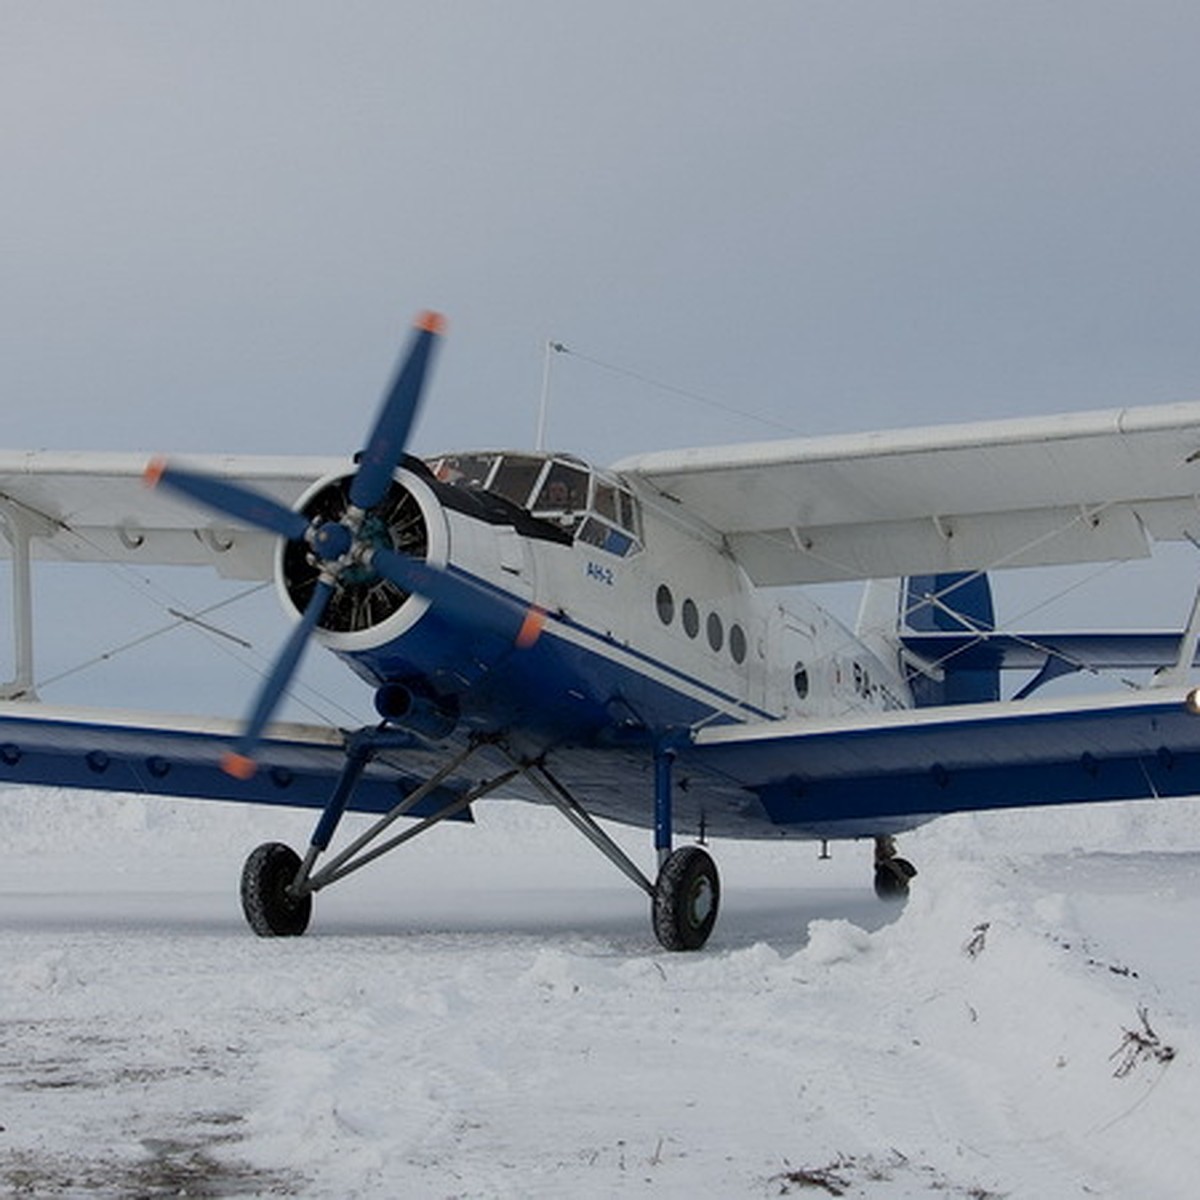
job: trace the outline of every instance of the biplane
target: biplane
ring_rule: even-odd
[[[916,869],[897,853],[897,836],[946,812],[1200,794],[1200,699],[1188,684],[1200,628],[1200,603],[1181,631],[1039,632],[998,628],[989,578],[997,570],[1147,557],[1156,543],[1200,538],[1200,403],[643,454],[601,469],[567,453],[465,450],[418,459],[407,449],[443,321],[420,317],[362,449],[343,458],[209,457],[145,460],[135,455],[39,451],[0,453],[0,529],[10,562],[14,672],[0,699],[0,781],[287,805],[319,810],[309,844],[301,853],[277,841],[255,848],[242,869],[241,900],[250,927],[261,936],[299,935],[309,926],[315,894],[445,820],[470,820],[474,806],[497,794],[552,804],[649,898],[655,935],[671,951],[704,946],[717,920],[721,887],[710,838],[874,839],[876,892],[902,898]],[[35,694],[33,572],[44,560],[202,566],[234,580],[273,580],[291,630],[243,720],[44,704]],[[333,653],[372,691],[378,720],[354,729],[273,720],[310,641]],[[1062,674],[1115,669],[1153,669],[1145,686],[1082,696],[1041,691]],[[858,626],[848,629],[804,592],[805,584],[865,581]],[[648,871],[616,843],[602,819],[652,829],[655,862]],[[371,814],[359,835],[335,841],[346,811]]]

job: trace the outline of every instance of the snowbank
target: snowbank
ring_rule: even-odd
[[[1185,803],[946,819],[911,836],[903,847],[922,872],[902,913],[878,904],[869,892],[869,846],[836,847],[834,863],[817,863],[813,847],[717,844],[729,905],[708,952],[672,957],[655,948],[641,896],[550,812],[502,803],[482,810],[478,828],[447,828],[322,898],[307,938],[264,943],[243,930],[234,892],[242,854],[265,837],[304,842],[308,815],[14,789],[0,796],[6,837],[0,857],[0,1191],[43,1195],[290,1194],[313,1196],[805,1195],[910,1196],[1192,1196],[1200,1158],[1191,1135],[1200,1120],[1200,972],[1189,946],[1199,913],[1200,809]],[[620,833],[633,852],[649,857],[644,836]]]

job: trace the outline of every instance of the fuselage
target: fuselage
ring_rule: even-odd
[[[698,726],[906,707],[912,702],[895,654],[876,653],[803,593],[791,593],[785,606],[771,593],[754,587],[714,534],[664,494],[636,490],[629,482],[565,455],[486,452],[444,455],[421,464],[410,458],[396,474],[392,527],[379,535],[470,584],[460,604],[430,604],[418,595],[380,595],[380,583],[364,578],[359,599],[343,606],[340,629],[323,629],[321,638],[373,687],[400,687],[455,729],[514,736],[525,750],[646,744]],[[537,615],[538,635],[531,645],[517,646],[513,633],[530,610]],[[297,609],[304,601],[289,585],[286,547],[280,554],[283,593]],[[325,479],[300,502],[311,511],[337,484]]]

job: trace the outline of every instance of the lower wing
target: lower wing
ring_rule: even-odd
[[[814,837],[874,836],[908,829],[934,816],[961,811],[1200,794],[1200,718],[1189,690],[1155,688],[1137,692],[1066,700],[1005,702],[912,710],[829,720],[794,720],[704,729],[678,754],[681,766],[722,776],[756,795],[774,823]]]
[[[246,780],[233,778],[220,768],[223,756],[239,732],[239,722],[59,707],[23,702],[0,703],[0,783],[29,784],[315,808],[324,808],[346,765],[354,736],[324,725],[282,724],[269,727],[263,741],[264,768]],[[418,742],[398,734],[396,749],[376,754],[355,785],[349,807],[356,811],[387,813],[433,774],[446,756],[433,756]],[[439,810],[471,789],[472,779],[450,776],[410,812],[420,817]]]

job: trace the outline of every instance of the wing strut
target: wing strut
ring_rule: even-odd
[[[49,525],[25,507],[0,499],[0,533],[12,548],[12,612],[14,651],[14,674],[11,680],[0,683],[0,699],[15,699],[35,701],[33,651],[32,558],[31,542],[34,537],[49,530],[40,528],[41,524]]]
[[[1200,637],[1200,586],[1198,586],[1193,602],[1187,625],[1180,641],[1179,651],[1175,664],[1156,673],[1154,682],[1159,685],[1172,687],[1177,686],[1182,687],[1188,684]]]

